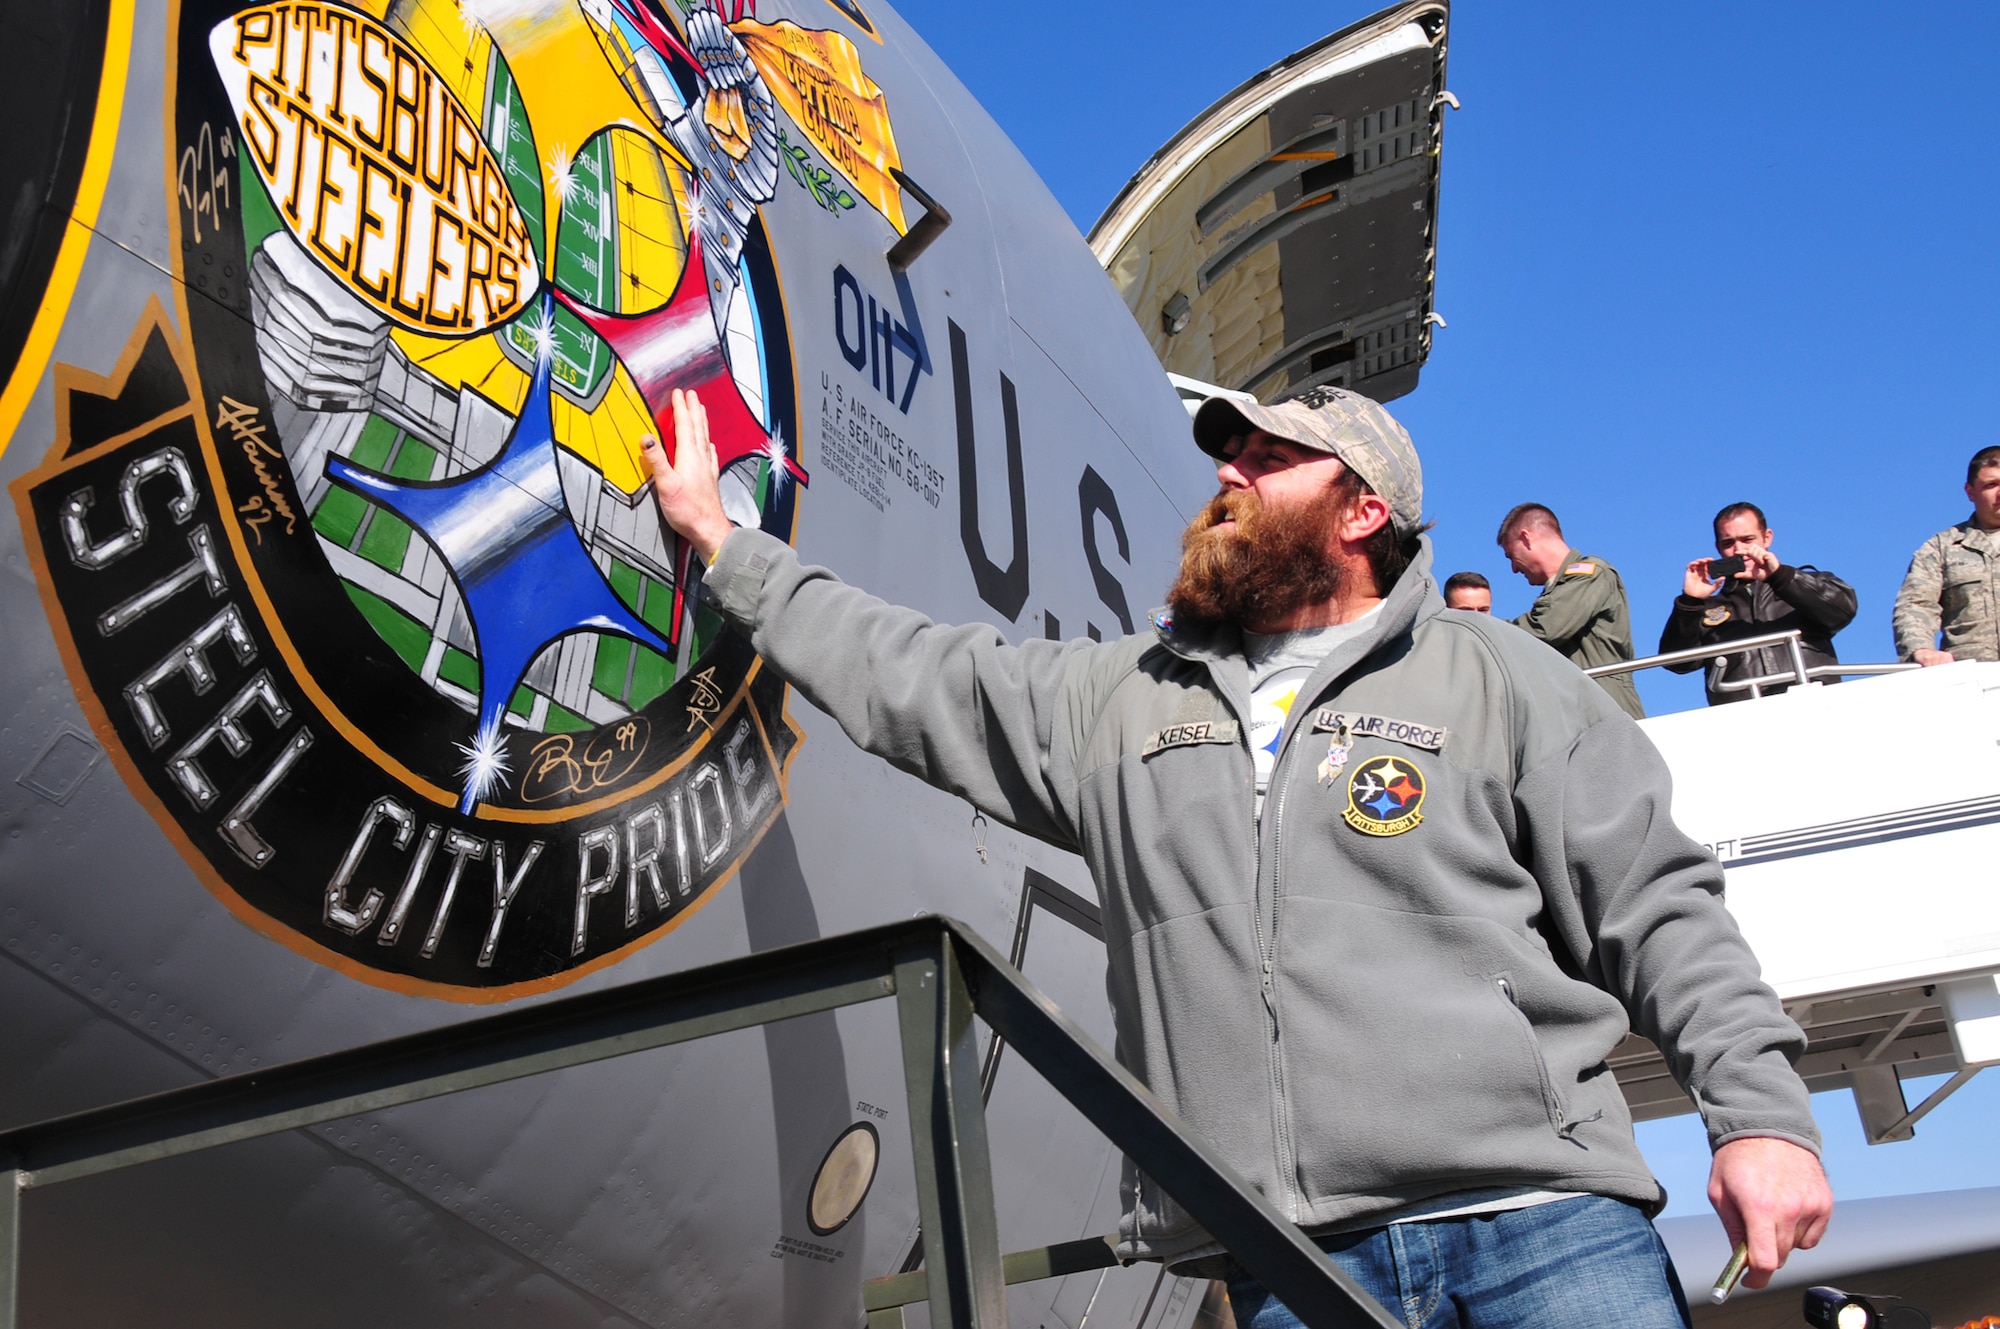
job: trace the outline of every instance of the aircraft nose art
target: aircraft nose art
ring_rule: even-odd
[[[446,1023],[481,1005],[650,975],[924,910],[967,914],[998,935],[1028,915],[1031,874],[1083,883],[1075,859],[998,827],[968,838],[969,809],[861,756],[704,604],[698,567],[659,519],[641,439],[671,438],[671,392],[698,390],[715,431],[729,515],[938,618],[986,618],[1014,637],[1130,632],[1149,592],[1134,570],[1170,566],[1182,517],[1208,482],[1171,393],[1111,286],[1025,161],[890,8],[870,0],[81,0],[70,6],[11,6],[0,72],[51,92],[0,153],[0,197],[48,200],[0,244],[0,471],[11,501],[1,527],[0,825],[0,1121],[9,1125]],[[862,1279],[899,1270],[918,1241],[894,1012],[818,1016],[97,1179],[29,1206],[28,1316],[89,1323],[850,1324]],[[1014,1068],[989,1079],[997,1154],[1018,1159],[1024,1246],[1115,1227],[1117,1155]],[[1015,1304],[1128,1310],[1149,1329],[1193,1315],[1194,1286],[1152,1270],[1078,1276]],[[1099,931],[1044,925],[1029,969],[1108,1043]],[[116,1281],[77,1263],[115,1220],[137,1228]],[[911,263],[886,254],[925,227],[933,195],[957,220]],[[148,1299],[191,1267],[202,1304]],[[1161,481],[1144,452],[1159,437],[1173,449]]]
[[[749,48],[711,6],[697,5],[680,31],[638,4],[185,5],[175,10],[170,223],[179,308],[149,308],[114,374],[66,394],[152,427],[109,437],[72,428],[15,488],[56,629],[118,765],[226,904],[260,929],[365,981],[437,995],[489,1000],[563,983],[660,934],[722,883],[778,812],[794,738],[780,684],[688,594],[688,559],[654,512],[639,439],[658,430],[672,448],[668,393],[698,388],[708,403],[739,518],[788,538],[803,489],[792,346],[762,207],[778,183],[778,101]]]

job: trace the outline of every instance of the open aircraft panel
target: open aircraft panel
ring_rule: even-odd
[[[1274,402],[1323,385],[1346,387],[1387,402],[1414,389],[1439,318],[1433,308],[1440,157],[1445,108],[1457,102],[1445,86],[1449,6],[1442,0],[1406,0],[1278,62],[1229,93],[1178,132],[1130,181],[1092,229],[1089,239],[1167,370]]]
[[[67,10],[7,1],[53,35],[8,51],[12,87],[50,86],[42,151],[8,150],[7,196],[39,201],[7,263],[0,333],[16,356],[0,407],[7,671],[0,736],[0,1120],[21,1122],[410,1031],[581,984],[613,984],[932,909],[1011,936],[1035,878],[1088,892],[1081,865],[862,755],[700,606],[694,570],[654,515],[638,445],[675,387],[699,387],[717,426],[731,511],[885,596],[1010,636],[1118,635],[1138,629],[1212,476],[1144,339],[1061,210],[991,120],[890,9],[871,0],[656,5],[645,0],[357,0],[357,4],[120,0]],[[905,1266],[917,1224],[893,1012],[864,1006],[32,1193],[25,1208],[24,1323],[848,1324],[859,1318],[861,1280]],[[989,1091],[1003,1239],[1013,1248],[1096,1235],[1116,1223],[1118,1158],[1018,1060],[1000,1059]],[[1197,1288],[1145,1266],[1016,1289],[1017,1323],[1179,1325],[1195,1312]],[[1084,928],[1043,922],[1021,960],[1030,975],[1107,1044],[1101,944]],[[828,1156],[867,1135],[880,1157],[860,1208],[832,1223],[810,1203]],[[905,271],[884,258],[930,196],[953,220]]]

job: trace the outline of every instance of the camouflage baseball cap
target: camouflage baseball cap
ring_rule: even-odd
[[[1406,430],[1377,402],[1345,389],[1321,386],[1288,400],[1269,405],[1218,396],[1206,400],[1194,416],[1193,435],[1199,448],[1220,459],[1229,441],[1257,429],[1281,439],[1336,456],[1390,505],[1392,525],[1399,539],[1411,535],[1421,527],[1422,479],[1418,455]]]

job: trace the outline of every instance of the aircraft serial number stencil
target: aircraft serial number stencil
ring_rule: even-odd
[[[57,444],[13,489],[49,613],[86,710],[127,780],[221,899],[260,930],[368,982],[467,1001],[557,986],[656,937],[724,883],[784,807],[787,766],[799,743],[780,681],[699,602],[688,551],[659,520],[639,443],[649,432],[671,442],[670,391],[698,389],[712,420],[731,518],[790,539],[804,488],[792,342],[762,214],[783,173],[820,182],[837,210],[863,202],[904,229],[889,111],[848,37],[829,31],[624,0],[500,7],[486,20],[448,0],[253,5],[186,0],[177,9],[164,118],[178,308],[152,304],[111,375],[56,369]]]

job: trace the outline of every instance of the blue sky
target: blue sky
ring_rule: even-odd
[[[2000,199],[2000,106],[1991,95],[2000,5],[1949,2],[1919,10],[1884,3],[1607,5],[1461,0],[1454,10],[1448,83],[1464,105],[1446,124],[1436,306],[1446,319],[1419,390],[1391,406],[1419,443],[1441,569],[1485,571],[1502,613],[1523,612],[1534,594],[1500,558],[1491,534],[1506,507],[1531,498],[1555,508],[1574,544],[1617,565],[1628,584],[1639,651],[1652,650],[1687,561],[1710,552],[1707,520],[1723,503],[1749,499],[1768,510],[1781,557],[1833,570],[1857,587],[1861,613],[1835,644],[1848,661],[1891,659],[1889,608],[1913,548],[1964,515],[1963,462],[1994,442],[2000,307],[1994,219]],[[1127,178],[1180,126],[1256,70],[1371,11],[1372,5],[1123,4],[1035,10],[943,0],[906,0],[897,7],[987,107],[1086,231]],[[2000,1184],[2000,1072],[1978,1078],[1923,1123],[1912,1143],[1866,1148],[1846,1094],[1816,1099],[1837,1191],[1843,1198]],[[1702,1209],[1707,1155],[1692,1117],[1642,1127],[1641,1138],[1681,1213]],[[1639,688],[1655,713],[1701,705],[1699,679],[1649,671]]]

